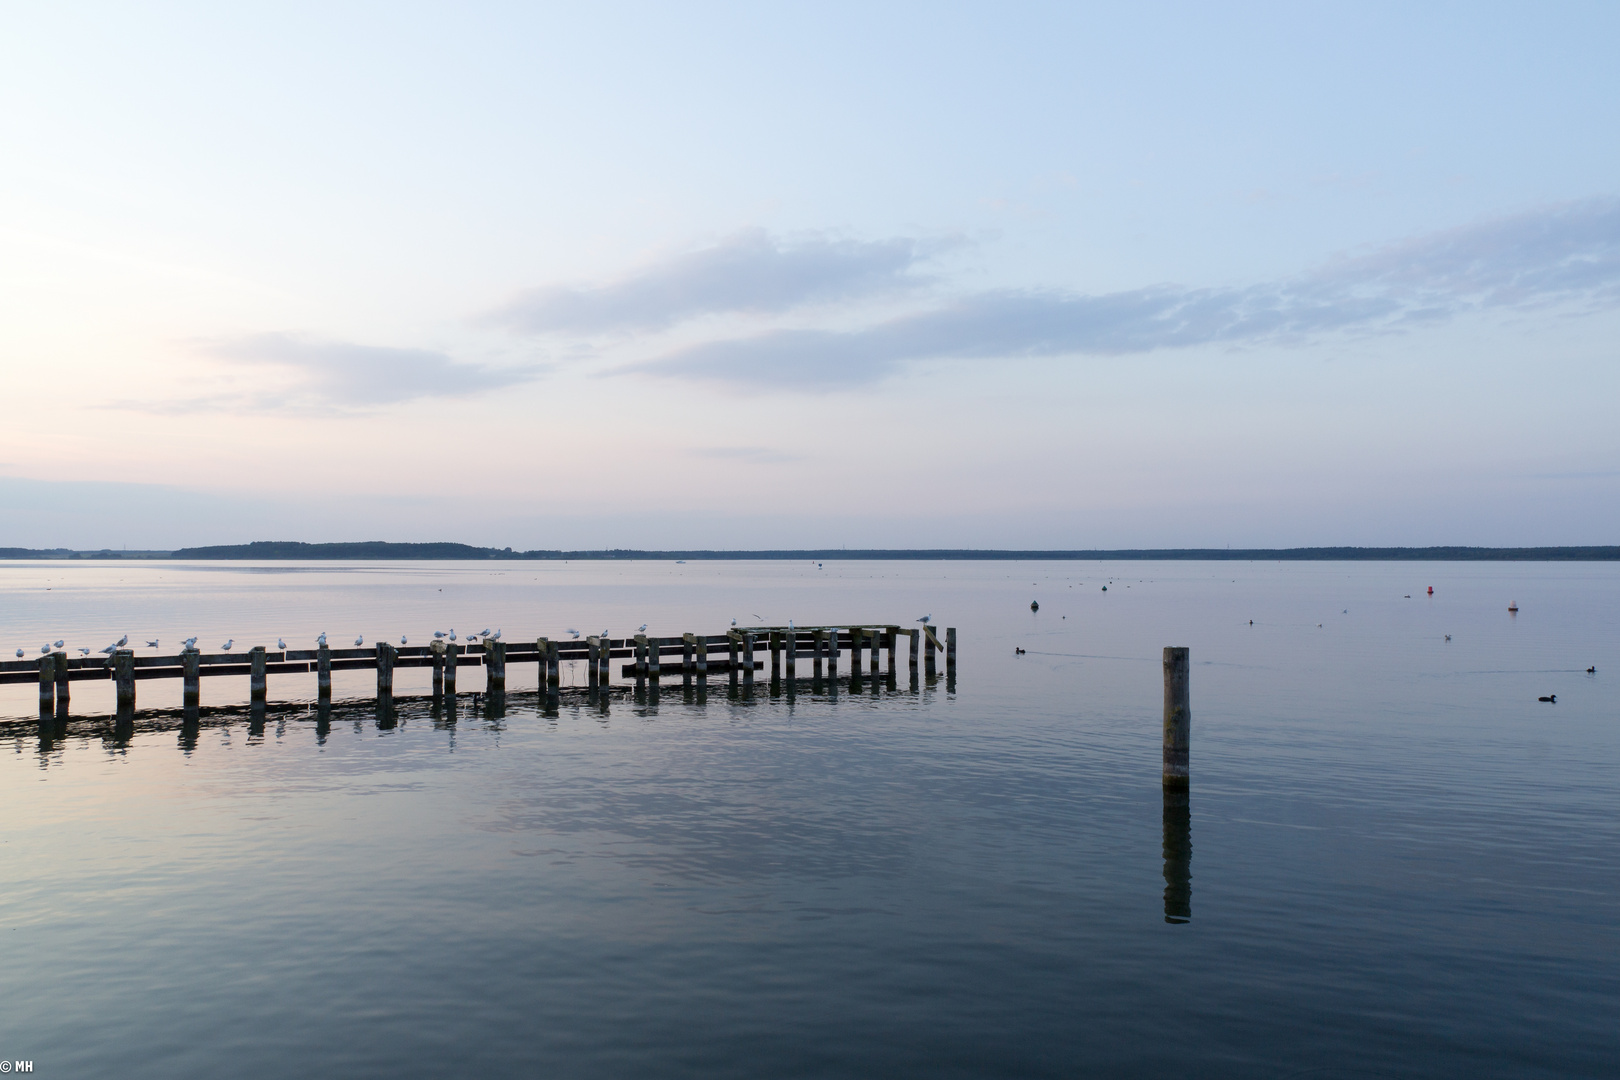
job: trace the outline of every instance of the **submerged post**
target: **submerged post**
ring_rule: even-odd
[[[125,649],[114,652],[113,660],[117,707],[120,712],[132,711],[135,705],[136,696],[134,670],[134,654],[132,650]]]
[[[708,643],[706,637],[699,636],[695,643],[695,663],[698,682],[700,687],[706,686],[708,667],[707,659],[708,653]]]
[[[782,637],[780,631],[769,631],[767,635],[770,654],[770,679],[773,684],[780,680],[781,665],[780,664]]]
[[[796,665],[798,633],[796,629],[790,629],[786,635],[786,676],[790,682],[796,678]]]
[[[755,649],[756,639],[753,633],[744,634],[743,643],[744,685],[752,685],[754,681],[755,669]]]
[[[432,666],[432,696],[435,701],[441,700],[444,693],[444,643],[439,640],[435,640],[430,643],[429,647]]]
[[[956,649],[957,641],[955,627],[946,627],[945,655],[946,659],[946,671],[948,677],[954,676],[956,668]]]
[[[1189,784],[1189,749],[1190,721],[1189,650],[1185,647],[1165,647],[1163,651],[1164,695],[1163,724],[1163,764],[1162,783],[1165,788],[1187,788]]]
[[[647,653],[648,673],[649,679],[656,683],[659,679],[661,672],[661,650],[664,639],[650,637],[647,639],[648,647]]]
[[[397,651],[390,643],[381,642],[376,647],[377,697],[380,703],[392,700],[394,670]]]
[[[836,681],[838,674],[838,664],[840,653],[839,633],[837,627],[830,629],[827,633],[828,659],[828,678]]]
[[[196,710],[200,705],[200,651],[193,647],[182,650],[180,656],[183,684],[182,703],[184,710]]]
[[[262,707],[267,701],[266,649],[262,645],[253,647],[250,651],[250,704]]]
[[[444,691],[447,696],[453,697],[457,693],[456,680],[457,659],[462,647],[454,643],[448,643],[445,649],[444,672]]]
[[[599,638],[595,636],[587,636],[587,685],[592,688],[597,685],[599,674]]]
[[[937,669],[935,651],[939,648],[939,644],[931,626],[924,625],[923,630],[924,665],[925,675],[931,678],[936,675]]]
[[[37,662],[39,677],[39,714],[42,719],[50,718],[54,714],[56,654],[41,655]]]
[[[918,629],[913,628],[908,630],[909,642],[909,670],[915,676],[919,665],[919,649],[921,633]]]
[[[896,674],[897,666],[897,641],[900,631],[899,626],[890,626],[886,628],[887,638],[887,660],[888,674],[892,676]]]
[[[68,659],[66,653],[58,651],[54,654],[55,709],[57,713],[65,718],[68,712],[70,696],[70,690]]]

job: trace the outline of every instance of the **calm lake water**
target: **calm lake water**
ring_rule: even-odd
[[[142,682],[134,737],[114,738],[111,683],[76,683],[66,735],[39,730],[33,686],[0,686],[0,1058],[33,1061],[37,1076],[786,1076],[1613,1077],[1620,1056],[1620,567],[1611,564],[1253,563],[479,563],[254,565],[0,562],[0,647],[101,646],[115,639],[307,646],[324,629],[335,643],[500,627],[509,641],[564,631],[675,634],[741,623],[908,623],[925,612],[960,631],[958,680],[895,684],[821,686],[733,695],[723,676],[692,701],[668,680],[656,704],[623,689],[596,703],[569,691],[555,717],[540,715],[533,665],[512,666],[506,716],[431,714],[424,670],[398,673],[399,723],[380,729],[368,703],[371,673],[340,674],[330,728],[313,716],[314,676],[273,676],[263,732],[249,727],[246,678],[205,679],[201,729],[182,730],[177,682]],[[1192,789],[1187,805],[1166,801],[1159,784],[1162,646],[1192,649]]]

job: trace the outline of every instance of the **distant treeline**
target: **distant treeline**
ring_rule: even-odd
[[[0,548],[0,559],[47,558],[171,557],[176,559],[289,560],[915,560],[1087,560],[1091,561],[1168,560],[1315,561],[1620,561],[1620,546],[1501,548],[1452,546],[1438,547],[1314,547],[1275,549],[1088,549],[1066,550],[904,549],[689,550],[650,550],[638,549],[518,551],[453,543],[391,543],[382,541],[320,544],[263,541],[247,544],[183,548],[172,552],[78,552],[62,549]]]

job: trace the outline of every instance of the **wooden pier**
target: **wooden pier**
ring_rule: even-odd
[[[768,651],[770,681],[796,680],[798,656],[809,654],[815,679],[837,678],[840,656],[850,654],[852,678],[860,678],[863,650],[869,654],[869,673],[881,674],[880,657],[886,652],[888,675],[896,676],[898,642],[906,637],[908,669],[915,678],[921,652],[927,676],[936,675],[936,654],[944,651],[948,678],[955,675],[956,630],[946,627],[943,644],[933,626],[845,625],[809,627],[743,627],[717,635],[684,634],[676,637],[582,638],[564,641],[543,637],[524,642],[487,639],[462,643],[438,640],[424,646],[395,646],[385,642],[366,647],[269,650],[259,645],[242,652],[204,653],[193,648],[169,655],[137,655],[134,649],[118,649],[109,656],[71,657],[60,651],[33,658],[0,662],[0,684],[38,683],[40,716],[66,713],[73,681],[114,681],[119,713],[134,711],[137,682],[152,679],[181,678],[183,707],[195,710],[201,703],[201,679],[214,676],[249,676],[250,704],[260,709],[267,703],[270,675],[316,674],[318,702],[330,703],[332,671],[375,670],[379,704],[392,701],[396,669],[431,668],[433,697],[456,695],[458,668],[484,667],[487,694],[504,694],[508,665],[535,663],[540,686],[552,691],[559,687],[562,661],[585,661],[587,687],[609,686],[612,659],[629,659],[619,677],[642,683],[678,676],[685,685],[704,685],[711,675],[722,674],[750,686],[766,665],[760,654]],[[678,664],[665,663],[665,657],[678,657]]]

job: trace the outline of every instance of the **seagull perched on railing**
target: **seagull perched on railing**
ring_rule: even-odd
[[[88,656],[92,650],[88,647],[79,647],[78,651],[81,653],[81,656]]]
[[[481,637],[488,637],[490,634],[490,630],[486,628],[476,636]]]
[[[645,633],[647,630],[647,624],[641,624],[638,629],[638,633]]]
[[[186,649],[194,649],[198,640],[196,636],[183,640],[183,644]]]
[[[453,628],[450,631],[448,636],[450,641],[453,642],[457,640],[457,636]]]
[[[121,648],[128,644],[128,636],[127,633],[122,636],[116,644],[116,645]]]
[[[354,642],[354,646],[358,648],[363,645],[363,635],[358,635]]]
[[[408,644],[407,637],[404,635],[402,635],[401,640],[401,646]]]
[[[733,618],[730,623],[731,627],[735,627],[739,624],[736,618]]]
[[[327,644],[327,635],[324,631],[317,637],[317,642],[318,646],[325,647]]]
[[[146,641],[146,647],[153,648],[157,648],[159,645],[159,641],[157,640]]]
[[[224,651],[229,651],[232,649],[234,642],[234,638],[230,638],[219,647]]]
[[[931,614],[928,614],[916,620],[916,622],[926,625],[931,623]]]
[[[110,645],[99,651],[103,654],[110,656],[117,651],[117,645]]]
[[[502,633],[501,629],[497,628],[492,637],[492,639],[498,641],[501,639]]]
[[[20,658],[24,656],[26,652],[21,648],[16,649],[16,656]]]
[[[59,649],[64,647],[65,642],[62,638],[54,642],[54,647]]]
[[[47,643],[47,644],[41,646],[40,650],[41,654],[48,654],[51,649],[51,645]]]
[[[283,638],[278,637],[277,644],[277,649],[284,651],[288,648]]]
[[[443,631],[435,630],[433,634],[434,639],[442,639],[446,636]]]

